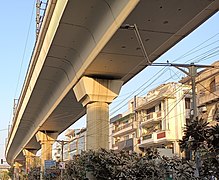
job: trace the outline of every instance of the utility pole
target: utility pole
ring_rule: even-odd
[[[153,66],[172,66],[178,69],[187,75],[191,78],[192,88],[192,99],[193,103],[192,104],[193,116],[191,120],[191,122],[194,122],[197,118],[198,114],[197,113],[196,89],[196,84],[197,70],[200,68],[213,68],[216,66],[206,65],[195,65],[194,63],[188,64],[177,64],[166,62],[168,63],[154,63],[150,65]],[[199,156],[197,153],[195,156],[196,167],[195,176],[198,177],[199,177],[199,164],[198,160]],[[183,68],[187,68],[187,71],[183,69]],[[191,157],[192,159],[192,154]]]
[[[63,161],[64,157],[63,159],[64,153],[64,141],[62,139],[61,144],[61,153],[62,151],[61,158],[62,163]]]
[[[64,145],[68,143],[70,141],[60,140],[56,140],[57,142],[61,144],[61,160],[62,164],[64,160]],[[61,169],[61,180],[63,179],[63,169]]]
[[[197,70],[200,68],[213,68],[216,66],[206,65],[198,65],[193,63],[187,64],[182,64],[172,63],[166,62],[168,63],[153,63],[149,65],[152,66],[172,66],[178,69],[184,73],[191,78],[192,92],[192,106],[193,116],[191,120],[193,122],[195,121],[198,115],[197,112],[197,105],[196,88],[196,84]],[[187,71],[183,69],[184,68],[188,69],[187,70]]]

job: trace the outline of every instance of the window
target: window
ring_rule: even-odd
[[[134,111],[135,109],[135,107],[134,102],[131,102],[131,111]]]
[[[153,107],[148,109],[147,110],[147,114],[149,114],[153,112],[155,112],[155,107]]]
[[[161,111],[161,102],[159,105],[159,111]]]
[[[216,83],[214,78],[210,83],[209,88],[210,88],[210,92],[215,92],[216,90]]]
[[[190,98],[185,98],[185,107],[186,109],[190,109],[191,107],[191,102]]]

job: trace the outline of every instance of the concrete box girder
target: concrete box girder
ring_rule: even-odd
[[[77,0],[73,1],[67,0],[52,0],[48,6],[47,13],[33,55],[31,63],[18,106],[18,110],[15,116],[13,128],[6,149],[6,159],[10,163],[18,157],[22,157],[22,149],[27,146],[31,148],[39,148],[39,144],[36,142],[35,133],[39,130],[49,130],[54,129],[60,133],[62,132],[79,118],[85,114],[85,110],[80,103],[78,103],[72,89],[82,76],[105,77],[112,79],[122,79],[125,83],[136,74],[147,66],[147,64],[142,54],[132,31],[119,29],[122,24],[137,24],[145,46],[151,61],[155,60],[184,37],[192,31],[213,14],[218,11],[218,0],[196,0],[190,1],[186,0],[178,1],[173,0],[167,1],[160,0],[156,1],[119,0],[90,0],[89,2],[85,0]],[[28,126],[28,131],[24,134],[23,132]]]

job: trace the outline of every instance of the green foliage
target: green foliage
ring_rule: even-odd
[[[9,169],[8,174],[8,175],[12,180],[14,173],[14,167],[12,165]]]
[[[180,147],[182,151],[187,150],[191,150],[195,153],[195,158],[197,162],[200,174],[200,177],[204,177],[208,179],[212,176],[217,177],[219,177],[219,126],[218,124],[214,126],[208,126],[208,123],[207,123],[202,120],[197,120],[188,125],[186,125],[186,128],[184,132],[185,134],[180,142]],[[199,158],[198,162],[197,158]]]
[[[36,168],[31,168],[30,172],[28,174],[28,180],[39,180],[40,178],[40,167],[34,167]]]
[[[203,143],[208,139],[209,133],[208,134],[209,129],[208,124],[210,124],[206,122],[201,119],[190,123],[191,124],[187,124],[185,128],[184,133],[185,134],[180,142],[179,142],[181,150],[197,150],[202,144]]]
[[[212,150],[217,152],[218,154],[219,148],[219,124],[215,124],[217,125],[210,127],[209,132],[209,144],[211,144],[213,149]]]
[[[74,179],[81,180],[85,179],[86,174],[85,167],[85,160],[86,156],[85,153],[83,153],[79,156],[80,155],[74,156],[73,155],[73,160],[69,161],[66,165],[64,177],[64,179]]]
[[[176,179],[194,179],[194,171],[195,167],[194,162],[190,162],[184,161],[178,158],[173,158],[161,157],[156,150],[152,150],[148,149],[144,157],[139,154],[127,152],[125,151],[117,152],[110,150],[101,149],[98,151],[90,151],[84,152],[79,156],[75,156],[71,162],[70,160],[66,166],[65,175],[65,179],[70,179],[81,180],[86,179],[86,172],[91,172],[97,179],[106,180],[116,180],[114,179],[123,180],[139,180],[152,179],[156,180],[160,179],[164,179],[171,175]]]
[[[8,171],[1,171],[0,174],[0,179],[5,180],[9,180],[10,178],[9,173],[8,175]]]

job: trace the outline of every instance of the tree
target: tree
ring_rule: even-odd
[[[184,137],[183,135],[182,140],[179,141],[179,146],[180,144],[181,151],[190,150],[192,150],[197,151],[204,142],[208,140],[209,136],[209,132],[208,134],[209,129],[208,124],[210,124],[204,121],[205,120],[199,119],[201,120],[196,120],[186,125],[184,132]]]
[[[90,150],[85,152],[80,155],[74,156],[72,161],[69,161],[66,166],[65,175],[65,179],[69,179],[82,180],[86,179],[86,172],[91,173],[96,179],[107,180],[115,180],[113,179],[122,180],[145,180],[149,179],[153,180],[166,179],[172,175],[176,179],[184,180],[185,179],[195,179],[194,175],[194,171],[195,167],[193,162],[182,161],[181,159],[176,157],[174,158],[161,157],[157,151],[152,149],[147,149],[145,156],[133,152],[123,151],[117,152],[110,150],[101,149],[97,151]]]
[[[209,123],[206,122],[201,119],[193,122],[187,125],[184,131],[184,135],[182,139],[179,144],[182,151],[184,151],[189,150],[194,152],[196,164],[197,169],[200,174],[200,177],[205,177],[210,178],[211,176],[218,177],[219,177],[219,126],[218,124],[214,126],[208,126]]]
[[[8,174],[8,176],[12,179],[13,179],[14,173],[14,167],[12,165],[9,169]]]

